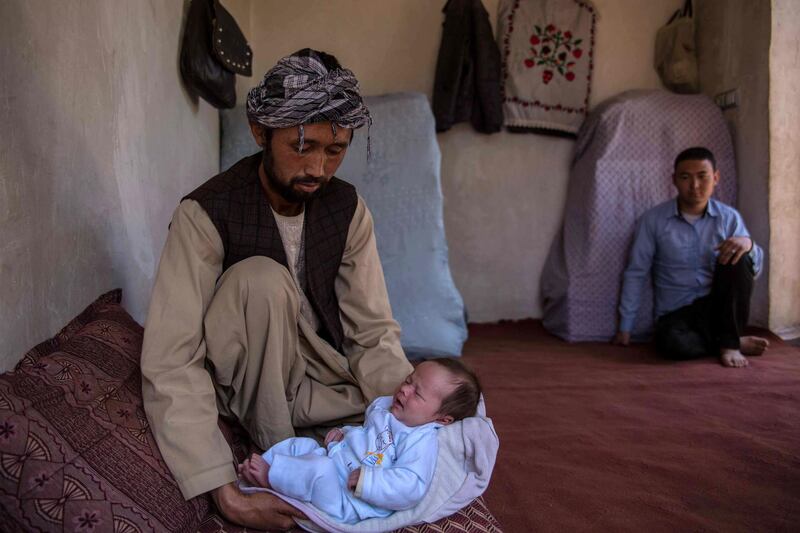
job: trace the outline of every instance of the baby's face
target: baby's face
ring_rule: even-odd
[[[452,417],[442,416],[439,412],[443,399],[453,392],[458,384],[449,370],[436,363],[423,362],[414,370],[398,388],[393,397],[393,401],[390,411],[398,420],[407,426],[413,427],[436,421],[446,425],[452,421]]]

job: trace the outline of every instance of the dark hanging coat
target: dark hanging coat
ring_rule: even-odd
[[[433,96],[433,108],[437,131],[446,131],[456,123],[469,120],[477,131],[485,133],[499,132],[503,123],[501,91],[501,72],[500,53],[493,36],[487,12],[480,0],[449,0],[443,10],[445,17],[442,40],[438,56]]]

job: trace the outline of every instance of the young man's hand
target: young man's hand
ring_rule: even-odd
[[[628,346],[630,343],[630,332],[618,331],[615,336],[612,340],[612,344],[623,346]]]
[[[360,475],[361,468],[351,471],[348,477],[347,486],[349,490],[354,491],[356,489]]]
[[[307,518],[303,513],[272,494],[264,492],[249,494],[242,493],[234,483],[229,483],[211,491],[211,495],[218,509],[225,518],[234,523],[245,527],[263,530],[289,530],[296,526],[292,517]]]
[[[344,439],[344,432],[338,428],[334,428],[329,431],[326,435],[324,440],[324,444],[326,448],[330,443],[334,442],[338,442]]]
[[[747,253],[752,249],[753,241],[747,237],[731,237],[722,242],[715,248],[719,253],[717,259],[719,263],[724,265],[729,264],[734,265]]]

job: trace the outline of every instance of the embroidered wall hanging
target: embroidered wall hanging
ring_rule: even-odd
[[[576,134],[588,111],[593,65],[594,36],[597,11],[589,0],[501,0],[498,7],[498,34],[502,60],[503,78],[504,124],[512,130],[531,128],[559,133]]]

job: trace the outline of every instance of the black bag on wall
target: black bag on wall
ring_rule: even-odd
[[[180,69],[182,77],[190,92],[201,97],[217,108],[233,108],[236,102],[235,81],[235,74],[250,76],[252,72],[252,52],[244,36],[232,16],[223,8],[218,0],[192,0],[187,16],[180,56]]]

